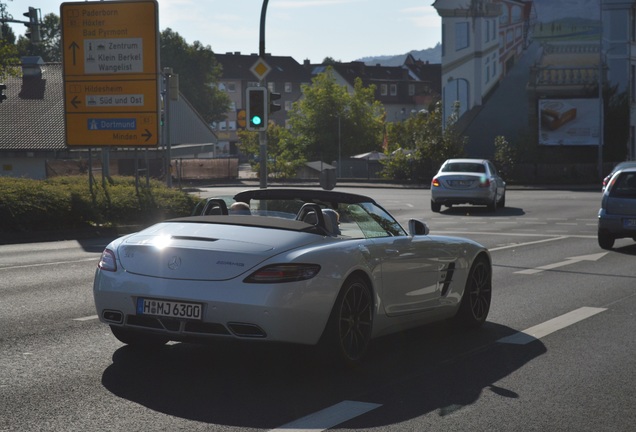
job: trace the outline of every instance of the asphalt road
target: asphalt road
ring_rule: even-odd
[[[107,239],[98,239],[0,246],[0,431],[199,431],[307,430],[396,431],[629,431],[635,423],[636,388],[636,266],[636,242],[618,239],[615,250],[603,251],[596,243],[596,214],[600,200],[599,192],[521,190],[508,192],[506,208],[494,214],[480,208],[464,207],[431,213],[428,190],[398,189],[350,189],[374,197],[403,222],[414,216],[426,220],[433,234],[470,237],[490,247],[494,262],[492,310],[485,328],[466,334],[442,323],[377,340],[366,364],[352,372],[325,367],[306,348],[221,344],[210,346],[175,344],[145,355],[122,345],[96,320],[91,288],[95,266]],[[201,196],[233,194],[234,187],[200,191]]]

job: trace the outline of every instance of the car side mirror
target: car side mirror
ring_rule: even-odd
[[[411,236],[424,235],[429,235],[429,229],[426,223],[420,220],[414,219],[409,219],[408,224],[409,233]]]

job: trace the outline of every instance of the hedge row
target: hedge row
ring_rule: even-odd
[[[178,189],[167,188],[164,184],[157,181],[151,181],[149,185],[144,182],[137,185],[133,177],[114,177],[104,184],[97,182],[90,183],[87,176],[69,176],[40,180],[0,177],[0,232],[31,231],[69,229],[104,226],[147,225],[163,219],[190,215],[198,199]]]

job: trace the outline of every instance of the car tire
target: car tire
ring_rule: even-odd
[[[137,331],[117,326],[111,325],[110,327],[113,334],[119,341],[132,347],[147,348],[145,349],[162,347],[170,340],[168,338],[161,336]]]
[[[506,195],[505,190],[498,204],[499,208],[505,208],[506,202]]]
[[[612,249],[614,245],[615,239],[612,235],[605,231],[600,230],[599,229],[597,239],[598,237],[598,242],[599,246],[603,249],[610,250]]]
[[[487,259],[483,255],[476,258],[471,267],[458,311],[454,319],[457,324],[464,328],[475,328],[480,326],[485,322],[488,315],[491,303],[492,293],[492,276],[491,267]]]
[[[432,199],[431,202],[431,208],[432,212],[439,213],[441,210],[441,204],[437,203],[435,203]]]
[[[331,360],[348,367],[354,367],[360,364],[370,344],[373,320],[373,298],[370,287],[362,277],[352,276],[345,281],[334,305],[320,343],[322,350]]]
[[[495,213],[498,205],[497,198],[497,193],[496,190],[492,201],[492,202],[487,205],[488,210]]]

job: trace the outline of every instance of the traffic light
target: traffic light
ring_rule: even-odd
[[[5,91],[7,87],[6,84],[0,83],[0,103],[2,103],[7,97],[4,93],[4,89]]]
[[[41,38],[40,37],[40,32],[38,14],[38,9],[33,7],[29,7],[28,12],[22,14],[29,19],[29,23],[24,23],[29,29],[26,34],[26,37],[30,38],[32,43],[40,42]]]
[[[263,87],[248,87],[246,96],[247,102],[246,106],[247,112],[247,129],[253,131],[267,131],[267,111],[268,95],[267,97],[268,90]]]
[[[281,110],[281,105],[273,102],[281,98],[281,94],[279,93],[269,92],[269,106],[268,113],[272,113]]]

